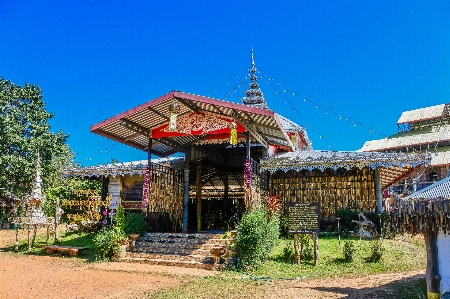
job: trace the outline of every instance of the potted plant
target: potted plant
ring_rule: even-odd
[[[127,237],[125,233],[119,228],[121,227],[113,226],[111,227],[103,229],[98,232],[93,241],[99,253],[101,259],[113,260],[114,257],[119,257],[124,256],[128,243]]]

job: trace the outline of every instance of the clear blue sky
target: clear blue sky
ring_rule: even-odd
[[[315,149],[358,150],[365,141],[384,137],[370,130],[390,135],[396,132],[396,121],[403,111],[450,102],[450,1],[180,1],[20,1],[0,0],[0,76],[22,86],[25,82],[40,85],[48,111],[56,113],[51,122],[53,131],[62,130],[70,135],[68,142],[77,155],[76,161],[86,165],[109,162],[111,158],[126,161],[146,158],[146,154],[91,133],[88,129],[91,125],[173,90],[181,91],[238,102],[249,83],[245,76],[250,66],[250,51],[253,46],[260,84],[270,108],[306,127]]]

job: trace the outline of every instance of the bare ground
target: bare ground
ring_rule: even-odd
[[[11,230],[0,230],[0,297],[5,299],[26,298],[151,298],[153,293],[183,285],[196,276],[205,276],[220,275],[220,272],[196,269],[140,264],[118,263],[85,263],[81,259],[58,255],[52,256],[17,254],[5,251],[5,248],[15,240],[15,232]],[[283,281],[269,282],[255,286],[254,296],[261,298],[378,298],[380,294],[389,294],[392,288],[392,284],[399,281],[404,282],[423,278],[425,270],[396,273],[381,274],[358,278],[327,278],[292,281]],[[233,294],[230,298],[239,298],[239,294]],[[27,237],[21,233],[20,238]]]

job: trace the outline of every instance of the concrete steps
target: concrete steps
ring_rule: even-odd
[[[131,248],[121,257],[117,260],[124,262],[130,262],[183,267],[191,268],[210,269],[215,269],[214,258],[211,254],[210,249],[219,247],[228,248],[231,240],[221,238],[221,234],[215,233],[190,233],[186,234],[178,233],[143,233]]]

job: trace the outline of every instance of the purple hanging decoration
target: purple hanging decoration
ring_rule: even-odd
[[[150,176],[151,166],[152,165],[148,164],[146,170],[144,178],[143,190],[142,194],[142,208],[143,210],[147,209],[148,205],[148,198],[149,186]]]
[[[252,173],[251,160],[249,156],[247,156],[247,158],[244,165],[245,165],[244,175],[245,193],[245,201],[247,206],[250,206],[251,202],[251,198],[252,196],[251,192],[252,184]]]

